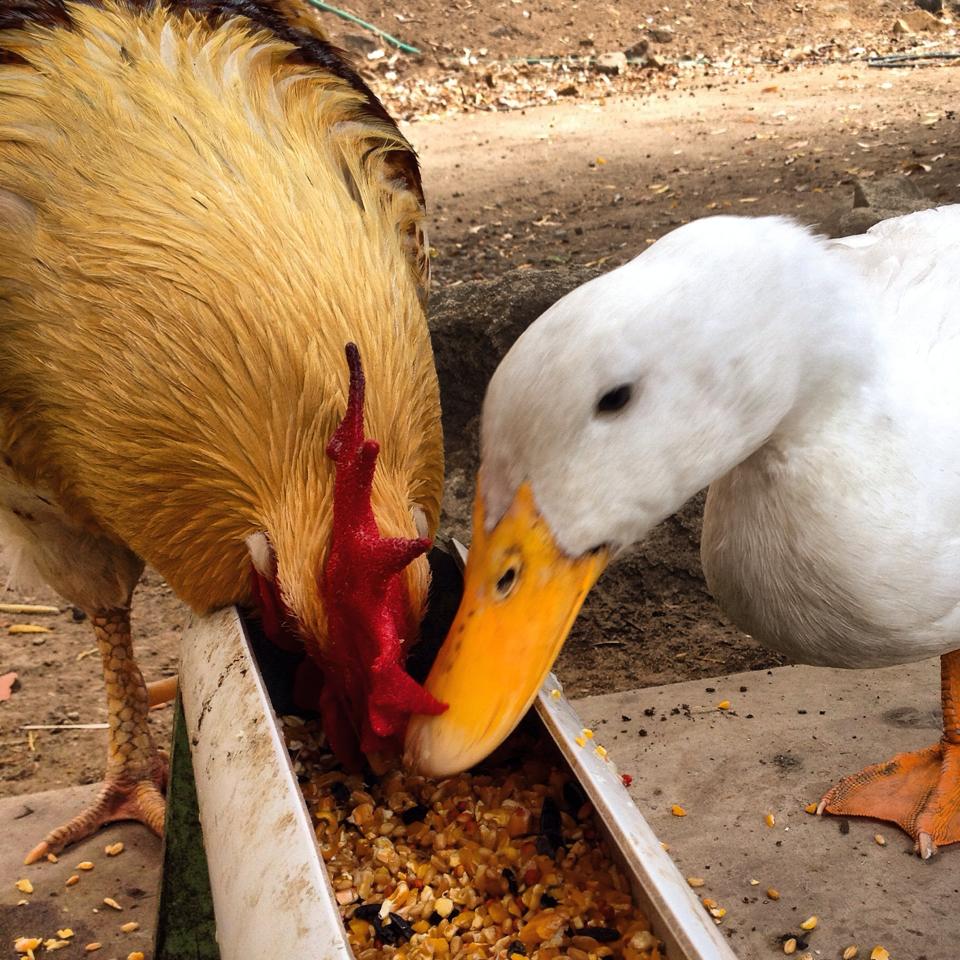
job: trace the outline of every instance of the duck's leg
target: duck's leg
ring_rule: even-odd
[[[941,677],[943,720],[943,736],[939,743],[918,751],[899,754],[887,762],[874,765],[842,780],[829,791],[820,803],[818,813],[867,817],[894,822],[912,837],[919,853],[925,860],[936,853],[938,847],[960,842],[960,651],[955,651],[941,657]]]
[[[146,720],[149,708],[147,687],[133,657],[129,608],[96,612],[90,616],[101,655],[108,699],[109,743],[107,767],[104,785],[92,805],[64,825],[54,830],[28,854],[25,863],[32,863],[90,835],[107,823],[119,820],[140,820],[157,834],[162,834],[164,818],[163,790],[166,784],[167,764],[154,745]]]

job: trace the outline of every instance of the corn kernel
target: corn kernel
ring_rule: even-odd
[[[705,882],[704,878],[696,877],[687,877],[687,882],[690,887],[696,888],[704,886]]]
[[[877,945],[872,949],[870,956],[870,960],[889,960],[890,954],[884,947]]]
[[[123,908],[115,899],[108,897],[103,899],[103,903],[108,906],[117,911],[121,911]]]
[[[721,919],[725,916],[727,912],[725,908],[719,907],[711,908],[709,912],[716,919]]]
[[[602,759],[605,759],[607,756],[607,750],[603,746],[597,745],[595,749],[595,753]]]
[[[94,864],[90,861],[83,861],[77,864],[77,869],[85,871],[89,871],[94,869]]]
[[[717,708],[722,711],[730,710],[731,705],[730,701],[725,699],[721,701],[717,704]]]
[[[20,892],[30,894],[34,892],[34,888],[30,880],[26,878],[17,881],[15,885]]]
[[[858,947],[855,945],[850,945],[844,949],[842,956],[842,960],[854,960],[858,954]]]
[[[551,698],[555,699],[559,699],[561,696],[561,692],[558,688],[553,688],[550,692]]]
[[[776,821],[773,813],[767,813],[764,818],[764,821],[767,827],[771,827],[775,826]]]
[[[800,923],[800,928],[806,931],[810,931],[816,928],[818,923],[818,917],[814,915]]]
[[[74,935],[74,931],[70,928],[65,928],[57,931],[57,936],[62,939],[71,939]]]
[[[41,938],[28,938],[22,937],[15,940],[14,947],[15,951],[26,954],[40,947],[43,942]]]
[[[135,951],[128,954],[127,960],[144,960],[144,953],[140,951]]]
[[[95,941],[90,943],[86,944],[84,948],[85,952],[90,953],[100,950],[102,947],[102,943]]]
[[[671,807],[671,812],[673,816],[678,817],[683,817],[687,815],[685,809],[681,806],[677,804],[673,804]]]
[[[585,746],[585,739],[579,736],[575,738],[575,742],[576,742],[578,746],[583,747]]]
[[[780,899],[780,895],[779,891],[772,887],[767,889],[766,894],[767,898],[771,900],[776,901]]]
[[[886,845],[886,841],[884,837],[879,834],[875,834],[874,839],[875,843],[881,847]]]
[[[125,923],[120,926],[120,930],[125,933],[130,933],[136,931],[139,927],[139,923],[135,921],[130,921]]]
[[[75,874],[69,877],[65,882],[66,887],[72,886],[79,882],[80,878],[79,875]]]
[[[818,807],[818,803],[810,803],[805,806],[804,809],[807,814],[816,814]]]
[[[797,940],[791,937],[783,943],[783,952],[789,955],[795,953],[797,946]]]

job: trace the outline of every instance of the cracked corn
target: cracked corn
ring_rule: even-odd
[[[566,774],[540,758],[481,773],[467,773],[437,781],[392,770],[372,784],[338,770],[329,756],[307,746],[313,741],[312,726],[284,717],[303,790],[356,960],[508,960],[516,955],[533,960],[663,960],[662,947],[650,931],[648,920],[634,907],[627,878],[612,861],[594,825],[592,812],[579,788]]]

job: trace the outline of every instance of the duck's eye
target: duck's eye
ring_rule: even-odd
[[[604,393],[598,400],[596,406],[596,414],[601,415],[614,413],[620,411],[630,402],[633,392],[632,384],[622,384]]]
[[[497,599],[500,600],[506,599],[514,589],[519,579],[520,569],[518,565],[514,564],[507,568],[497,581],[494,588]]]

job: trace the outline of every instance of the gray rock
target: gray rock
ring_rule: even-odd
[[[594,69],[599,73],[611,75],[617,75],[625,73],[627,69],[627,57],[623,52],[617,51],[613,51],[598,55],[594,63]]]
[[[668,43],[672,42],[674,38],[674,34],[671,28],[658,27],[652,26],[647,28],[647,34],[653,42],[662,43]]]
[[[840,216],[835,230],[831,232],[836,236],[847,236],[862,233],[883,220],[935,207],[936,203],[925,196],[915,181],[899,174],[873,179],[856,180],[854,186],[853,209]]]
[[[624,52],[625,56],[629,59],[645,60],[648,54],[649,48],[649,41],[645,39],[641,39],[629,47]]]

